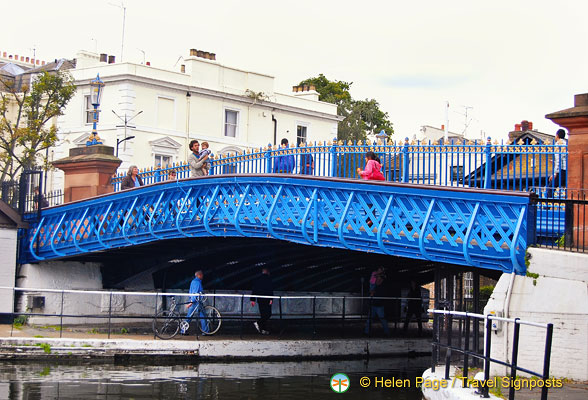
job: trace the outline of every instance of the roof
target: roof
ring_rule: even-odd
[[[6,203],[0,199],[0,227],[23,228],[27,228],[28,224],[25,222],[23,222],[19,214]]]
[[[21,74],[25,72],[25,69],[15,64],[11,63],[7,63],[0,67],[0,71],[5,74],[9,74],[14,76],[17,75]]]

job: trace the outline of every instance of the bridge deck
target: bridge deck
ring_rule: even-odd
[[[40,221],[33,223],[25,238],[21,262],[31,262],[69,257],[81,254],[137,245],[154,241],[186,237],[218,236],[267,237],[315,246],[326,246],[494,269],[524,273],[524,255],[528,242],[527,220],[532,217],[531,195],[523,192],[472,189],[287,175],[224,175],[160,183],[42,210]]]

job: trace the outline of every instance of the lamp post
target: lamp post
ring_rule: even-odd
[[[93,119],[93,130],[86,143],[86,146],[89,146],[98,144],[102,144],[102,143],[97,133],[97,126],[99,111],[98,109],[100,104],[101,99],[104,85],[105,85],[103,81],[99,78],[99,73],[96,78],[90,82],[91,92],[90,99],[92,104],[94,108]]]
[[[118,154],[119,144],[128,140],[133,139],[136,137],[134,136],[129,136],[122,139],[118,139],[117,137],[116,153],[116,157],[118,157]]]

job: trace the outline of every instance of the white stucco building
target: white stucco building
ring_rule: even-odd
[[[58,121],[59,142],[50,155],[51,160],[67,157],[70,147],[84,146],[92,126],[89,82],[99,74],[105,84],[101,105],[98,132],[104,144],[116,147],[117,141],[129,136],[135,137],[118,145],[119,156],[123,161],[119,170],[124,171],[133,163],[141,168],[183,162],[187,159],[189,140],[208,141],[214,156],[279,143],[284,136],[294,145],[300,140],[324,141],[336,138],[338,121],[336,105],[318,101],[318,93],[307,88],[288,94],[277,93],[274,89],[274,77],[223,65],[213,59],[214,55],[190,49],[190,55],[178,63],[177,70],[166,70],[148,65],[110,62],[115,57],[82,51],[77,54],[76,67],[70,71],[78,88],[75,95]],[[63,183],[61,171],[54,171],[50,177],[50,187],[61,188]],[[114,114],[129,119],[141,112],[124,127],[124,122]]]

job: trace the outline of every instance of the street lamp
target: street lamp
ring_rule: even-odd
[[[98,144],[102,144],[102,143],[97,133],[97,129],[98,115],[99,111],[98,108],[100,104],[101,99],[104,85],[105,85],[103,81],[99,78],[99,73],[96,78],[90,82],[91,93],[90,96],[91,103],[94,107],[93,120],[93,130],[86,143],[86,146],[89,146]]]
[[[118,156],[118,154],[119,144],[128,140],[133,139],[136,137],[134,136],[129,136],[122,139],[118,139],[117,137],[116,155],[117,158]]]

